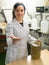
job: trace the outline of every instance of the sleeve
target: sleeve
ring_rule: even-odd
[[[7,45],[12,45],[13,42],[11,38],[8,37],[12,35],[13,35],[13,28],[12,24],[8,23],[6,27],[6,35]]]
[[[29,28],[29,26],[25,21],[25,26],[27,29],[28,41],[28,42],[38,40],[32,36],[31,36]]]
[[[31,41],[35,41],[38,40],[29,34],[29,39],[27,40]]]
[[[29,25],[28,27],[28,41],[36,41],[37,39],[35,37],[31,36],[29,28]]]

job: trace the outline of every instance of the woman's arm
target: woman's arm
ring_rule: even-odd
[[[6,29],[6,35],[7,45],[10,45],[15,44],[13,43],[20,40],[20,37],[18,37],[14,36],[13,31],[13,25],[10,23],[8,23]]]
[[[31,41],[35,41],[38,40],[29,34],[29,40]]]
[[[37,43],[41,42],[41,41],[35,38],[29,34],[29,42],[32,41],[36,42]]]

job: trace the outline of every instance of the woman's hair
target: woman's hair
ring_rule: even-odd
[[[13,15],[13,19],[16,18],[14,13],[17,7],[21,5],[24,7],[24,14],[25,12],[25,7],[23,3],[20,3],[18,2],[14,5],[12,15]]]

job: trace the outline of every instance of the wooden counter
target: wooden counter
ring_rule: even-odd
[[[17,60],[11,63],[7,64],[8,65],[49,65],[49,51],[45,49],[46,50],[42,50],[41,52],[41,56],[40,59],[36,60],[31,59],[31,55],[30,55],[26,58],[22,58],[24,59]]]

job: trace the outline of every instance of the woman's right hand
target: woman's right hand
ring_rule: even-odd
[[[21,38],[19,37],[17,37],[13,35],[12,36],[8,36],[13,40],[13,44],[17,41],[21,40]]]

